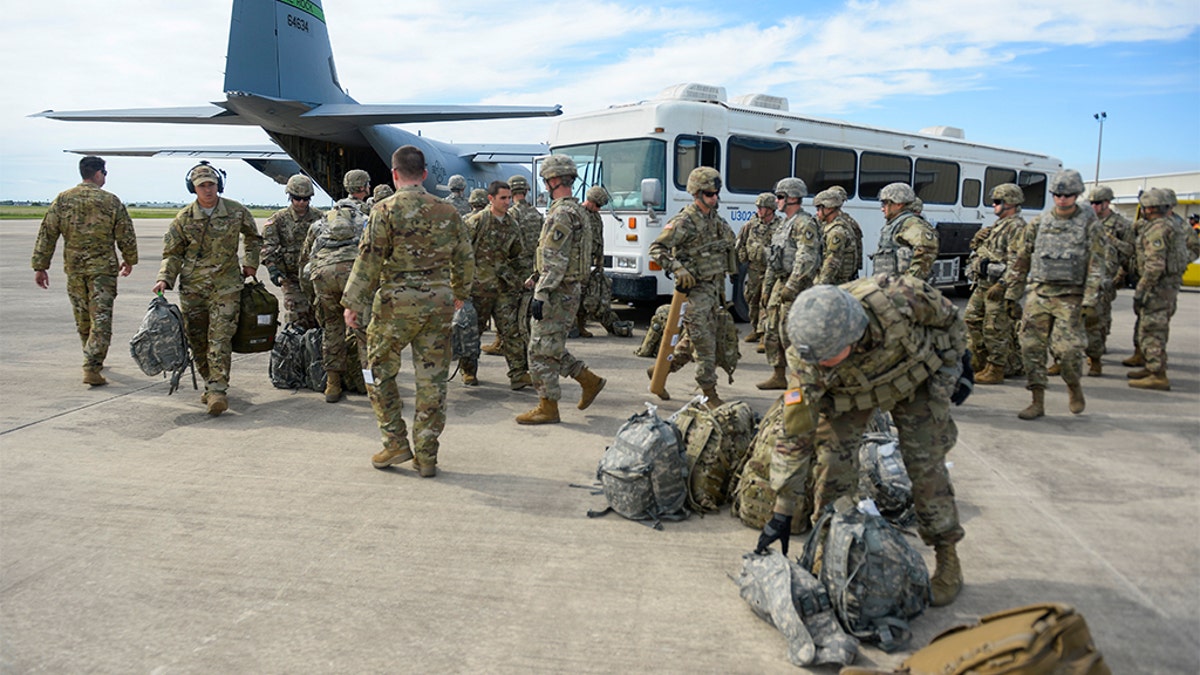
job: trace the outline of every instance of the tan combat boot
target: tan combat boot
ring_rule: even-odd
[[[757,346],[755,351],[760,354],[765,353],[766,349],[765,346],[765,342],[760,341]]]
[[[607,380],[596,375],[585,366],[581,371],[574,379],[581,385],[582,389],[581,397],[578,403],[577,408],[581,410],[588,408],[606,384]]]
[[[980,374],[975,375],[975,384],[998,384],[1003,383],[1005,376],[1003,367],[989,362]]]
[[[1044,416],[1044,395],[1045,391],[1043,387],[1031,387],[1032,397],[1032,403],[1018,414],[1019,418],[1025,420],[1032,420]]]
[[[326,402],[331,403],[337,402],[342,396],[343,390],[341,380],[341,372],[333,371],[327,372],[327,382],[324,393]]]
[[[207,413],[212,416],[219,416],[228,409],[227,397],[225,393],[213,391],[207,393]]]
[[[962,588],[963,582],[963,577],[959,560],[957,556],[955,544],[940,544],[935,547],[936,563],[935,571],[930,581],[931,591],[931,605],[937,607],[948,605],[954,601]]]
[[[552,400],[545,398],[540,398],[538,406],[516,417],[516,421],[520,424],[532,425],[541,424],[560,423],[557,401]]]
[[[527,371],[518,377],[510,380],[510,389],[514,391],[520,390],[533,385],[531,376]]]
[[[1047,368],[1047,374],[1053,376],[1061,374],[1061,365],[1057,361]]]
[[[1145,368],[1138,368],[1138,369],[1131,371],[1126,374],[1126,377],[1130,379],[1141,379],[1147,377],[1151,374],[1149,370]]]
[[[382,469],[392,465],[402,463],[413,459],[413,454],[406,442],[403,447],[397,448],[388,448],[386,447],[379,452],[372,456],[371,461],[373,466],[378,469]]]
[[[715,385],[713,386],[702,390],[703,395],[707,397],[706,406],[710,409],[714,409],[724,404],[724,401],[718,396]]]
[[[1088,360],[1089,368],[1087,374],[1090,377],[1097,377],[1102,376],[1102,364],[1099,357],[1094,358],[1089,356]]]
[[[491,355],[503,355],[501,339],[499,335],[497,335],[492,344],[481,347],[481,352]]]
[[[1081,384],[1078,382],[1072,384],[1068,384],[1069,404],[1069,409],[1072,414],[1079,414],[1083,412],[1085,408],[1085,400]]]
[[[1137,379],[1133,379],[1128,382],[1128,385],[1135,388],[1166,391],[1170,391],[1170,383],[1164,371],[1156,373],[1147,372],[1145,376]]]
[[[1145,360],[1140,348],[1136,349],[1134,354],[1122,361],[1122,365],[1133,368],[1139,367],[1145,365]]]
[[[770,378],[763,382],[757,384],[756,387],[761,390],[782,390],[787,388],[786,371],[784,367],[780,366],[774,368],[774,373]]]
[[[99,369],[85,368],[83,370],[83,383],[92,386],[102,386],[108,384],[108,382],[100,373]]]
[[[753,331],[748,334],[744,337],[744,342],[751,343],[759,341],[763,335],[757,331]]]

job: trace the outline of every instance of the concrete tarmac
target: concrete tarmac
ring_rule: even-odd
[[[170,397],[164,379],[142,375],[126,348],[150,300],[167,220],[137,221],[141,262],[121,283],[104,388],[81,385],[81,353],[66,295],[59,246],[48,291],[35,287],[29,263],[37,222],[0,222],[0,670],[7,672],[281,673],[286,672],[673,672],[792,673],[782,635],[752,613],[730,579],[759,534],[723,512],[654,529],[614,516],[589,520],[584,513],[604,506],[603,497],[572,485],[593,483],[597,462],[620,425],[649,399],[644,359],[632,355],[649,321],[647,309],[621,310],[638,323],[634,340],[602,336],[568,343],[609,384],[587,412],[575,409],[579,387],[566,380],[560,425],[521,428],[512,418],[536,404],[535,392],[508,390],[502,358],[484,356],[476,389],[451,383],[437,478],[420,479],[409,465],[380,472],[368,460],[380,445],[375,419],[364,395],[327,405],[319,393],[273,389],[267,377],[267,354],[234,355],[229,413],[209,418],[190,383]],[[1086,413],[1071,416],[1061,380],[1047,390],[1047,417],[1026,423],[1015,416],[1029,401],[1021,380],[982,388],[954,412],[960,439],[949,459],[966,538],[959,546],[967,584],[957,602],[914,619],[913,650],[947,628],[1014,606],[1051,600],[1077,606],[1114,673],[1200,673],[1200,293],[1182,293],[1170,340],[1171,393],[1131,390],[1119,361],[1132,353],[1131,291],[1118,297],[1103,378],[1085,378]],[[742,399],[763,414],[775,396],[753,387],[770,373],[763,357],[745,343],[734,383],[718,387],[724,400]],[[673,412],[694,385],[691,365],[669,379]],[[905,656],[863,647],[859,665],[896,666]],[[412,375],[409,369],[398,378],[411,411]],[[933,552],[914,540],[932,570]]]

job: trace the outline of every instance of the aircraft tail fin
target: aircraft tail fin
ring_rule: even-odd
[[[226,65],[225,90],[227,94],[237,92],[284,100],[293,100],[313,104],[352,102],[342,88],[338,79],[323,10],[318,0],[235,0],[233,6]]]

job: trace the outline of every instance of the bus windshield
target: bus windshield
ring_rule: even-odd
[[[641,198],[641,180],[649,178],[657,178],[661,185],[665,185],[666,166],[665,155],[666,142],[656,139],[637,139],[631,140],[601,142],[554,148],[553,154],[566,154],[574,160],[578,168],[581,181],[576,186],[578,198],[582,201],[587,188],[594,185],[602,185],[609,192],[613,208],[621,210],[644,209]],[[666,205],[660,204],[657,210],[662,210]]]

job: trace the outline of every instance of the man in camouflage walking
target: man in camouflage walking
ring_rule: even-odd
[[[451,323],[454,310],[470,297],[474,273],[474,260],[466,228],[454,207],[427,193],[422,186],[428,174],[422,150],[406,144],[392,154],[392,175],[397,193],[373,209],[342,299],[346,325],[356,330],[366,309],[374,305],[367,331],[369,368],[372,378],[367,387],[381,433],[384,448],[372,457],[373,467],[383,468],[412,459],[422,478],[436,476],[440,436],[445,424],[446,380],[449,372]],[[415,376],[416,401],[411,444],[408,435],[396,380],[400,368],[402,351],[411,345]]]
[[[1088,317],[1084,324],[1087,335],[1088,376],[1102,376],[1101,358],[1106,351],[1106,341],[1111,328],[1112,302],[1116,298],[1118,284],[1123,282],[1122,270],[1127,269],[1134,252],[1135,236],[1131,221],[1110,208],[1114,195],[1110,187],[1101,185],[1093,189],[1089,197],[1093,211],[1101,224],[1105,246],[1105,271],[1095,312]]]
[[[740,264],[747,264],[747,271],[743,286],[743,294],[749,308],[749,321],[751,328],[744,340],[748,342],[758,342],[763,336],[766,303],[763,297],[764,278],[767,271],[767,252],[774,229],[780,222],[776,216],[777,200],[774,194],[767,192],[758,195],[755,202],[757,212],[741,229],[737,237],[735,250]]]
[[[573,185],[578,176],[575,162],[567,155],[552,155],[541,162],[540,175],[552,200],[544,222],[536,257],[537,278],[531,308],[532,317],[528,359],[530,373],[540,401],[536,407],[516,417],[518,424],[544,424],[561,422],[558,407],[561,391],[558,380],[561,374],[577,380],[582,388],[578,409],[583,410],[590,406],[607,381],[597,376],[580,360],[574,357],[566,348],[567,333],[575,322],[580,300],[581,283],[592,260],[591,245],[584,209],[572,195]]]
[[[66,288],[83,348],[83,383],[92,386],[106,385],[108,381],[100,374],[111,342],[113,304],[117,293],[117,275],[128,276],[138,261],[137,242],[131,219],[119,198],[102,189],[106,182],[107,171],[103,158],[87,155],[79,161],[80,184],[59,194],[52,202],[40,225],[31,261],[37,287],[49,289],[49,268],[59,236],[64,240],[63,265],[67,280]],[[117,248],[123,259],[118,263]]]
[[[612,307],[612,282],[604,272],[604,240],[603,221],[600,214],[601,209],[610,203],[610,195],[604,187],[596,185],[587,189],[583,205],[588,221],[588,228],[592,241],[591,245],[593,258],[589,272],[581,291],[582,295],[576,328],[579,337],[588,338],[594,335],[586,329],[586,324],[589,319],[599,322],[611,336],[628,337],[632,336],[632,322],[619,319]]]
[[[518,300],[517,325],[527,351],[529,332],[529,318],[528,309],[532,300],[535,270],[535,256],[543,222],[543,215],[526,200],[530,187],[528,179],[524,176],[518,174],[511,177],[507,181],[512,191],[513,199],[509,212],[517,224],[522,236],[523,251],[518,264],[525,281]],[[500,336],[496,334],[494,342],[481,348],[481,352],[493,355],[500,355],[504,354]]]
[[[861,263],[861,253],[862,249],[861,234],[848,216],[842,210],[844,190],[827,189],[817,194],[812,201],[817,212],[817,220],[821,227],[822,247],[822,261],[814,283],[838,285],[856,279]]]
[[[929,280],[939,249],[939,242],[936,230],[913,207],[919,201],[912,187],[897,181],[882,188],[879,193],[880,207],[886,221],[881,233],[877,251],[871,256],[873,263],[873,274],[885,274],[894,275],[907,274],[921,280]]]
[[[285,189],[291,206],[275,212],[263,226],[262,264],[266,266],[271,282],[283,291],[284,323],[294,323],[306,330],[316,326],[311,303],[301,288],[299,263],[302,245],[311,225],[325,217],[320,209],[310,207],[314,191],[313,183],[307,176],[296,174],[289,178]]]
[[[980,229],[970,243],[974,253],[970,263],[969,273],[974,280],[975,286],[968,301],[964,316],[973,362],[981,369],[975,380],[980,384],[1001,384],[1009,370],[1010,359],[1020,356],[1009,353],[1015,342],[1016,321],[1020,318],[1021,309],[1018,301],[1005,299],[1005,289],[1001,279],[1016,256],[1017,245],[1025,231],[1026,223],[1020,214],[1025,195],[1017,184],[1007,183],[994,187],[991,196],[994,212],[998,219],[993,225]]]
[[[181,309],[188,340],[197,369],[207,383],[201,401],[206,404],[208,414],[218,416],[228,409],[227,391],[229,382],[233,336],[236,328],[243,278],[255,275],[259,264],[262,241],[252,214],[241,203],[222,197],[225,176],[205,161],[188,172],[186,183],[197,199],[178,213],[165,233],[162,261],[153,291],[158,294],[173,287],[177,279]],[[239,267],[239,242],[244,247],[245,258]]]
[[[773,233],[769,251],[769,268],[763,294],[768,295],[766,329],[763,341],[768,363],[774,369],[770,379],[755,385],[760,390],[781,390],[786,388],[786,355],[787,344],[786,317],[792,303],[797,296],[812,285],[821,268],[822,261],[820,228],[810,214],[803,209],[802,202],[807,193],[807,185],[800,178],[789,177],[779,180],[775,187],[775,195],[784,214],[783,221]]]

